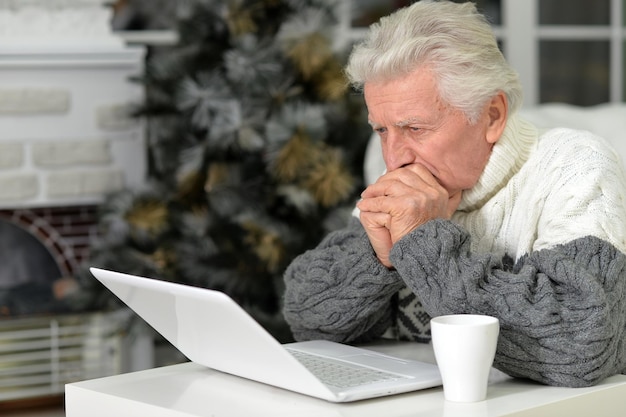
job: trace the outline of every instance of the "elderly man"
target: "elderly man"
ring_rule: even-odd
[[[363,91],[373,130],[379,134],[387,171],[363,192],[348,228],[329,234],[316,248],[301,255],[287,268],[284,313],[296,339],[328,339],[344,342],[366,341],[383,335],[418,341],[429,340],[428,317],[458,313],[486,314],[500,318],[501,330],[494,366],[512,376],[529,378],[546,384],[575,387],[593,385],[605,377],[626,371],[626,182],[619,157],[602,139],[587,132],[559,129],[542,132],[516,115],[522,95],[518,77],[501,55],[489,25],[471,3],[458,4],[423,0],[382,19],[370,28],[367,38],[354,48],[346,71],[353,85]]]

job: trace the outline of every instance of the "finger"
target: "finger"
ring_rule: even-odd
[[[457,194],[451,195],[448,201],[447,219],[451,218],[454,213],[455,213],[459,206],[462,198],[462,192],[458,192]]]
[[[407,189],[403,192],[389,192],[393,195],[361,199],[356,205],[362,212],[383,213],[393,216],[404,215],[432,212],[433,209],[438,208],[443,204],[447,203],[447,194],[444,195],[445,191],[432,189],[422,190],[409,189],[408,187],[402,187]]]
[[[418,179],[411,181],[402,181],[396,178],[388,178],[379,181],[369,186],[362,192],[361,196],[363,199],[393,196],[400,196],[427,189],[432,188],[431,186]]]
[[[370,211],[366,210],[361,210],[360,217],[361,222],[366,229],[383,228],[388,229],[391,221],[391,215],[385,212]]]
[[[387,197],[373,197],[369,198],[364,198],[357,202],[357,207],[361,213],[361,217],[365,213],[384,213],[382,209],[383,205],[383,201]]]
[[[363,198],[390,195],[400,195],[405,193],[412,189],[427,189],[431,188],[438,189],[442,188],[434,176],[426,168],[419,164],[414,164],[388,173],[380,177],[377,181],[366,188],[361,195]]]
[[[388,268],[392,266],[389,260],[389,253],[393,244],[389,229],[385,226],[390,220],[388,215],[377,213],[367,213],[361,212],[360,218],[376,256],[382,264]]]
[[[377,214],[375,213],[383,214],[388,216],[391,210],[389,209],[392,207],[393,203],[390,198],[386,196],[381,197],[365,198],[360,200],[357,204],[357,206],[362,213]]]
[[[398,170],[392,171],[394,172],[398,171],[399,174],[404,177],[408,173],[412,173],[416,175],[423,181],[433,186],[439,186],[440,184],[438,180],[436,175],[429,169],[421,163],[415,163],[406,166]]]
[[[388,179],[395,179],[409,185],[413,184],[415,182],[428,184],[434,186],[438,186],[439,183],[433,173],[423,165],[419,163],[415,163],[403,167],[390,172],[382,176],[381,178]]]

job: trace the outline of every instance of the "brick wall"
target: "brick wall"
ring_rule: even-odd
[[[89,242],[97,233],[97,205],[81,205],[79,206],[72,206],[41,208],[31,208],[11,210],[0,210],[0,220],[10,221],[37,237],[40,242],[45,246],[55,259],[63,274],[71,276],[79,264],[89,256]]]
[[[28,141],[0,143],[0,201],[10,204],[21,205],[35,199],[42,199],[46,201],[66,200],[74,198],[83,199],[96,198],[106,193],[120,189],[125,185],[124,170],[115,166],[109,141],[103,140],[95,140],[87,141],[58,139],[53,141]]]
[[[144,48],[125,47],[109,50],[63,50],[52,53],[44,50],[4,51],[0,48],[0,208],[14,208],[97,204],[105,194],[125,187],[141,185],[145,178],[146,158],[144,125],[140,119],[132,117],[130,109],[144,100],[142,86],[129,80],[143,72]]]

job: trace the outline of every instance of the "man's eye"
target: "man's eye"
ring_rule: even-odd
[[[374,130],[377,134],[381,135],[385,133],[386,132],[386,128],[375,128]]]

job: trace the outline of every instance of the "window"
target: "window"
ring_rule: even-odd
[[[606,102],[626,102],[626,77],[623,70],[626,65],[626,0],[598,0],[591,3],[586,0],[475,0],[476,5],[491,21],[504,53],[511,64],[519,73],[525,92],[525,105],[557,101],[586,106]],[[353,0],[352,8],[345,11],[353,17],[346,19],[350,27],[348,32],[352,41],[364,35],[364,25],[389,12],[389,4],[400,7],[411,1],[390,2],[383,0]]]
[[[626,102],[626,77],[624,69],[626,65],[626,0],[515,0],[474,0],[480,10],[486,14],[492,24],[502,50],[511,64],[519,73],[524,88],[526,105],[557,101],[586,106],[606,102]],[[339,3],[343,31],[338,35],[342,41],[348,44],[362,37],[368,25],[395,9],[408,5],[415,0],[353,0]],[[136,31],[122,33],[130,42],[171,44],[176,39],[171,31],[150,31],[144,35]],[[453,0],[460,3],[467,0]]]

